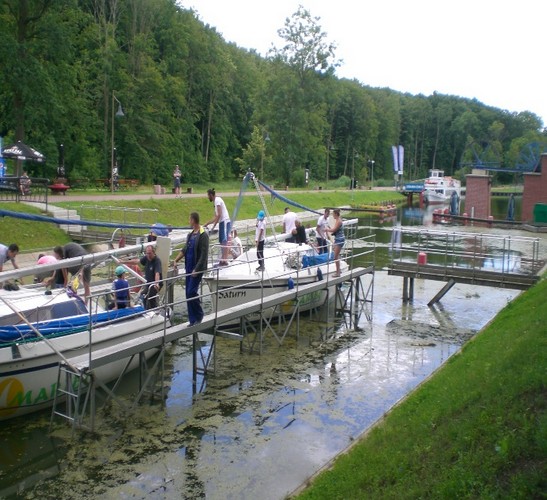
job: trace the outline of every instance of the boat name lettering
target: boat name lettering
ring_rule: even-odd
[[[245,298],[247,293],[245,290],[231,290],[229,291],[223,291],[219,292],[219,298],[222,299]]]
[[[19,379],[10,377],[0,382],[0,414],[9,415],[16,411],[18,407],[43,403],[53,399],[55,395],[57,383],[53,383],[50,387],[41,387],[35,391],[31,390],[26,391],[22,383]],[[78,385],[76,377],[72,384],[75,391]]]

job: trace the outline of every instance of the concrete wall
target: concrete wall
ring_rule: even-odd
[[[541,159],[540,172],[536,173],[524,173],[524,184],[522,206],[522,221],[529,222],[533,221],[533,211],[536,203],[547,203],[547,154],[542,154]]]
[[[491,214],[491,176],[482,174],[475,174],[474,173],[466,176],[465,212],[470,217],[487,219]]]

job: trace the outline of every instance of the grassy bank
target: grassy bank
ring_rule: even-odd
[[[57,245],[61,245],[71,241],[65,232],[59,229],[57,225],[9,217],[2,217],[0,220],[0,230],[1,238],[0,242],[6,245],[17,242],[22,252],[29,252],[34,250],[49,249]],[[43,215],[39,209],[24,204],[16,203],[1,203],[0,207],[5,210],[25,213],[30,214]]]
[[[194,197],[183,196],[179,199],[170,194],[160,198],[152,198],[145,200],[116,200],[92,203],[98,205],[135,208],[154,208],[158,210],[157,220],[151,221],[174,225],[185,225],[188,221],[189,212],[196,211],[208,219],[213,214],[213,204],[207,199],[205,187],[202,196]],[[310,208],[319,209],[326,206],[347,206],[351,204],[381,203],[389,201],[405,201],[401,195],[392,191],[354,191],[343,190],[339,191],[314,191],[282,192],[281,194],[287,198]],[[237,219],[247,219],[256,217],[257,212],[262,208],[257,195],[244,196]],[[286,203],[278,199],[270,203],[270,196],[267,192],[264,196],[268,204],[268,209],[272,215],[279,215],[283,213]],[[217,194],[223,198],[231,215],[237,202],[237,195],[224,193],[217,189]],[[78,209],[82,202],[73,202],[69,203],[57,202],[59,206]]]
[[[204,187],[203,196],[193,197],[183,196],[180,200],[171,195],[141,200],[129,200],[87,201],[65,202],[55,199],[55,204],[65,208],[75,209],[86,219],[97,219],[109,221],[122,221],[125,215],[120,211],[105,211],[101,213],[91,208],[84,208],[82,213],[82,206],[115,207],[137,209],[157,209],[156,213],[142,212],[143,223],[159,222],[174,226],[187,226],[189,214],[194,211],[200,213],[204,222],[213,216],[213,206],[206,196]],[[53,224],[45,224],[41,222],[23,221],[5,216],[0,222],[0,228],[4,245],[13,242],[19,243],[22,252],[49,247],[69,241],[66,234]],[[283,192],[286,197],[303,205],[319,209],[325,206],[346,206],[350,204],[380,203],[393,200],[400,201],[404,198],[393,191],[354,191],[343,190],[335,191]],[[261,207],[257,196],[245,196],[239,212],[238,220],[254,218]],[[24,204],[2,203],[2,209],[32,213],[40,213],[38,210]],[[269,195],[266,195],[269,212],[274,215],[282,214],[286,204],[281,199],[269,204]],[[218,194],[224,197],[228,210],[232,213],[238,196],[232,195],[224,195],[219,189]],[[139,222],[134,214],[127,214],[127,223]],[[94,195],[109,193],[93,191]],[[126,190],[123,194],[132,194]],[[104,230],[110,232],[110,228]]]
[[[495,319],[430,379],[420,387],[346,453],[338,458],[332,468],[320,474],[298,499],[422,498],[545,498],[547,487],[546,479],[547,433],[546,401],[547,341],[547,279],[506,306]]]

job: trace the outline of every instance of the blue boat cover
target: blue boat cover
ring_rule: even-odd
[[[82,315],[33,323],[31,325],[37,329],[44,336],[57,336],[84,330],[90,325],[90,317],[87,313]],[[0,343],[7,343],[19,340],[32,340],[38,337],[28,324],[22,323],[23,324],[0,326]],[[103,323],[120,320],[126,317],[141,314],[144,310],[143,306],[135,306],[137,307],[111,310],[92,315],[91,320],[93,327],[99,326]]]
[[[305,268],[318,265],[324,264],[330,261],[334,260],[334,253],[327,254],[329,253],[322,253],[324,254],[310,255],[312,256],[304,255],[302,259],[302,267]]]

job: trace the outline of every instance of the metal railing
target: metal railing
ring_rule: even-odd
[[[27,201],[39,203],[48,203],[49,178],[42,178],[0,177],[0,201],[12,201],[14,202]],[[30,182],[30,184],[27,183],[27,178]]]
[[[140,208],[113,206],[91,205],[80,205],[79,209],[81,218],[85,220],[90,220],[108,222],[118,222],[121,224],[143,224],[148,223],[152,224],[157,222],[158,209]]]
[[[481,233],[449,232],[429,230],[418,230],[395,228],[392,233],[392,238],[389,250],[391,254],[391,264],[404,263],[414,263],[418,266],[435,265],[447,268],[455,268],[468,269],[479,271],[494,271],[504,274],[509,273],[527,275],[536,275],[546,263],[540,256],[540,238],[485,234]]]

